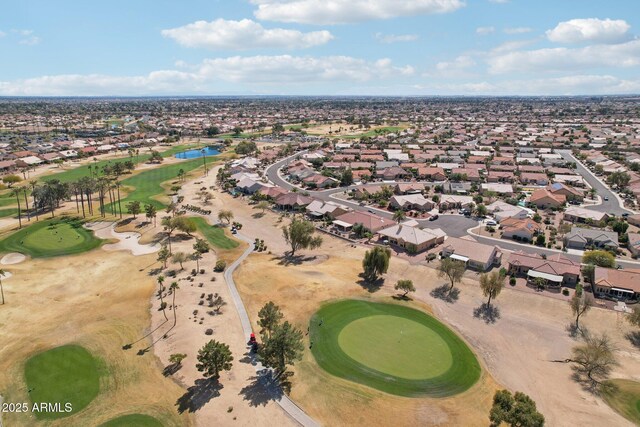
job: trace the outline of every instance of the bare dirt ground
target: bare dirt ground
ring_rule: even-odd
[[[550,425],[568,426],[577,424],[598,425],[630,425],[600,399],[585,391],[571,378],[572,373],[569,364],[551,362],[569,357],[571,348],[579,342],[570,337],[566,328],[572,321],[569,307],[565,301],[537,294],[505,289],[496,302],[501,316],[492,324],[474,316],[474,310],[485,300],[473,275],[464,279],[459,300],[452,304],[433,298],[429,292],[444,283],[433,268],[410,264],[405,260],[393,258],[384,286],[372,294],[358,284],[364,248],[354,248],[340,240],[326,235],[322,249],[305,254],[311,258],[299,265],[283,265],[280,256],[285,249],[280,230],[269,231],[277,222],[278,215],[267,213],[263,219],[255,219],[246,229],[247,234],[258,231],[274,254],[252,254],[238,271],[236,280],[253,322],[258,309],[271,299],[282,307],[286,317],[305,330],[309,319],[323,301],[335,298],[353,297],[390,300],[393,284],[400,278],[411,278],[417,286],[415,302],[430,311],[461,334],[471,345],[488,371],[479,385],[463,395],[450,399],[399,399],[334,378],[319,369],[307,351],[295,370],[292,398],[323,424],[383,424],[407,425],[416,423],[446,425],[487,425],[492,393],[497,386],[489,375],[502,387],[522,391],[533,397]],[[584,317],[583,324],[593,333],[608,333],[617,345],[620,364],[612,377],[640,379],[640,355],[624,336],[631,330],[622,314],[594,308]],[[234,209],[237,217],[252,214],[249,206],[242,209],[240,200],[220,194],[221,203]]]
[[[175,402],[184,392],[176,383],[162,376],[157,358],[151,353],[139,356],[132,350],[122,350],[124,345],[140,338],[149,325],[148,301],[155,286],[147,271],[156,263],[153,255],[134,257],[126,252],[108,252],[98,249],[82,255],[44,260],[33,260],[6,267],[14,276],[3,282],[7,303],[0,306],[0,387],[6,402],[29,402],[23,376],[23,364],[33,354],[57,346],[74,343],[84,346],[105,363],[110,373],[101,383],[101,394],[81,413],[46,424],[53,426],[77,426],[98,425],[114,417],[131,412],[147,413],[160,419],[168,426],[184,426],[193,423],[189,414],[179,415],[174,409]],[[36,423],[33,417],[4,414],[6,426],[30,426]]]

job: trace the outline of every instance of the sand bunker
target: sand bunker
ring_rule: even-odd
[[[6,265],[17,264],[22,262],[26,259],[25,255],[20,253],[14,252],[15,253],[10,253],[6,255],[0,260],[0,264]]]
[[[131,232],[124,232],[120,233],[115,231],[115,223],[98,222],[96,223],[91,223],[86,225],[86,227],[94,232],[96,236],[102,239],[116,239],[120,241],[118,243],[106,244],[101,247],[105,250],[110,251],[125,250],[129,251],[136,256],[154,253],[160,250],[160,245],[156,244],[152,245],[143,245],[139,243],[140,235],[139,233]]]

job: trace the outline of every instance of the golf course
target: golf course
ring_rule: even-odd
[[[223,228],[219,226],[211,226],[203,217],[194,217],[190,219],[196,226],[198,230],[212,246],[221,249],[233,249],[238,247],[239,243],[235,240],[233,240],[226,236]]]
[[[140,427],[161,427],[164,425],[155,418],[151,416],[142,414],[129,414],[111,420],[107,422],[100,425],[100,427],[133,427],[131,426]]]
[[[85,348],[75,345],[65,345],[37,354],[26,361],[25,369],[25,377],[32,402],[59,403],[64,407],[65,403],[71,403],[71,410],[67,412],[35,412],[36,417],[42,419],[52,419],[66,417],[83,409],[97,396],[100,390],[100,377],[103,371],[98,360],[93,357]]]
[[[606,403],[617,412],[637,425],[640,425],[640,382],[630,380],[618,379],[614,379],[607,382],[612,386],[603,393],[603,397]]]
[[[92,232],[84,228],[80,219],[69,217],[62,217],[38,222],[23,228],[0,241],[0,253],[18,252],[36,258],[42,258],[78,254],[99,247],[103,241],[95,237]]]
[[[472,351],[454,332],[434,318],[423,312],[400,305],[368,302],[357,300],[345,300],[324,305],[310,320],[310,339],[313,356],[321,367],[332,375],[368,386],[391,394],[409,397],[447,397],[463,392],[479,381],[481,370],[480,365]]]

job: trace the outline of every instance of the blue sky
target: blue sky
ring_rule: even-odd
[[[364,0],[215,0],[200,1],[138,0],[102,2],[26,0],[4,2],[0,22],[0,50],[3,60],[0,69],[0,95],[243,95],[262,94],[339,95],[549,95],[640,93],[640,2],[625,0]]]

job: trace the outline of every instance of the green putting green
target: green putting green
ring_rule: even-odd
[[[603,397],[606,403],[617,412],[637,425],[640,425],[640,382],[630,380],[615,379],[607,381],[612,388],[606,388]]]
[[[98,361],[83,347],[75,345],[65,345],[38,354],[27,360],[25,367],[25,376],[27,385],[30,391],[29,395],[33,403],[39,404],[46,403],[59,403],[63,409],[67,403],[71,404],[70,411],[36,412],[36,417],[40,419],[54,419],[66,417],[82,410],[98,395],[100,388],[100,376],[103,369]]]
[[[223,228],[216,226],[211,226],[203,217],[193,217],[191,219],[198,229],[209,243],[215,247],[222,249],[235,249],[239,244],[238,242],[227,237],[224,232]]]
[[[163,424],[155,418],[148,415],[140,414],[129,414],[111,420],[103,424],[99,427],[162,427]]]
[[[82,227],[82,221],[76,218],[63,217],[61,218],[37,222],[10,235],[0,242],[0,252],[19,252],[35,258],[42,258],[75,254],[87,251],[100,246],[103,241],[95,237],[92,232]]]
[[[367,302],[358,300],[345,300],[324,305],[310,320],[310,338],[313,355],[320,366],[332,375],[372,387],[391,394],[412,397],[417,396],[444,397],[464,392],[479,380],[481,369],[476,357],[466,344],[452,331],[434,318],[420,311],[400,305]]]

